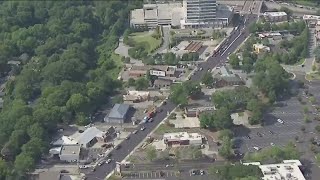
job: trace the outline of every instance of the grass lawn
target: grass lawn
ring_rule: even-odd
[[[114,78],[115,79],[117,79],[120,72],[123,66],[123,62],[121,60],[121,56],[117,54],[113,53],[112,53],[111,57],[115,63],[116,67],[108,72],[110,76]]]
[[[316,73],[311,73],[306,75],[306,79],[309,80],[320,80],[320,76],[319,72],[314,72]]]
[[[128,37],[131,38],[137,43],[139,43],[144,42],[148,44],[148,53],[152,53],[150,52],[160,46],[162,39],[160,38],[161,39],[157,39],[153,37],[152,38],[152,33],[148,32],[135,32],[137,33],[133,33]]]
[[[169,132],[167,133],[180,132],[184,130],[174,128],[174,127],[169,126],[165,124],[161,124],[156,130],[154,133],[160,135],[165,134],[163,133]]]
[[[302,58],[293,65],[302,65],[304,63],[305,59],[306,58]]]
[[[317,7],[317,3],[309,1],[301,0],[297,0],[296,3],[302,5],[306,6]]]

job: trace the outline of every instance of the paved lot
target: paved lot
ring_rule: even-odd
[[[175,171],[167,171],[165,172],[155,171],[153,172],[134,172],[130,173],[127,175],[125,175],[124,179],[155,179],[160,178],[158,179],[172,177],[177,177]]]

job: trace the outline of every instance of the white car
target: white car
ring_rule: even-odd
[[[257,151],[258,151],[262,148],[256,146],[252,147]]]
[[[106,162],[106,164],[108,164],[113,160],[110,159],[109,158]]]
[[[81,165],[80,164],[79,169],[87,169],[88,167],[89,166]]]
[[[282,124],[284,123],[284,121],[280,119],[277,119],[278,122]]]
[[[275,144],[271,142],[270,144],[271,146],[275,146]]]
[[[140,130],[143,131],[146,129],[144,126],[143,127],[142,126]]]

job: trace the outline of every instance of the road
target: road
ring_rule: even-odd
[[[306,7],[302,7],[304,8],[297,7],[292,4],[282,4],[275,2],[266,1],[264,2],[265,4],[268,8],[269,9],[280,9],[282,7],[286,7],[290,9],[295,13],[304,14],[316,14],[317,9],[309,9]]]
[[[120,162],[124,160],[129,153],[134,150],[135,147],[139,145],[150,132],[167,116],[167,112],[171,112],[176,106],[172,102],[168,102],[160,107],[163,111],[159,113],[154,117],[154,121],[143,125],[147,128],[143,131],[138,131],[138,133],[130,135],[130,139],[121,143],[119,149],[111,151],[111,157],[113,160],[111,163],[96,167],[95,170],[87,174],[86,176],[88,180],[101,180],[103,179],[114,170],[116,166],[116,162]],[[238,29],[232,32],[232,33],[222,44],[215,56],[210,58],[206,61],[198,65],[203,68],[205,70],[195,72],[195,73],[191,78],[192,81],[199,81],[204,73],[207,69],[212,69],[218,65],[225,62],[229,53],[234,52],[239,45],[249,36],[249,24],[257,20],[257,16],[252,14],[244,17],[247,19],[244,23],[240,24]]]

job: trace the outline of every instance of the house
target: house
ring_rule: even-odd
[[[270,47],[266,46],[262,44],[253,44],[253,46],[255,53],[260,54],[258,53],[265,52],[270,52]]]
[[[144,77],[147,73],[150,68],[149,66],[131,66],[133,67],[129,68],[129,77],[134,78]]]
[[[173,81],[169,79],[167,79],[159,78],[155,80],[153,85],[154,85],[155,88],[163,88],[168,87],[172,85]]]
[[[288,21],[287,13],[285,12],[265,12],[263,15],[265,18],[267,22],[279,22]]]
[[[60,180],[61,178],[61,172],[59,171],[47,171],[43,172],[40,172],[38,175],[38,180]]]
[[[217,87],[234,86],[244,85],[245,84],[243,80],[236,74],[233,76],[226,76],[218,78],[215,79],[215,86]]]
[[[239,75],[235,74],[232,73],[227,67],[223,66],[219,69],[219,71],[218,73],[214,75],[214,85],[217,87],[234,86],[240,85],[244,85],[245,84],[244,82]]]
[[[105,142],[106,134],[107,133],[100,130],[95,127],[89,127],[91,128],[87,128],[84,132],[80,134],[80,136],[75,139],[76,143],[84,147],[89,147],[96,143],[97,142]]]
[[[196,108],[185,108],[185,112],[184,112],[186,117],[199,117],[199,115],[200,111]]]
[[[77,162],[79,161],[81,146],[78,144],[74,144],[76,145],[63,145],[61,148],[61,150],[59,156],[61,161],[70,162]]]
[[[202,145],[203,141],[203,136],[198,133],[176,132],[178,133],[165,133],[163,136],[164,143],[168,146],[167,147],[177,146],[186,145],[194,145],[194,146],[198,145]]]
[[[129,102],[136,103],[146,101],[150,99],[150,92],[146,91],[128,91],[126,95],[123,95],[123,100]]]
[[[115,104],[108,116],[107,115],[104,119],[104,121],[110,123],[114,123],[121,124],[125,122],[128,117],[128,113],[130,109],[130,106],[126,104]]]

